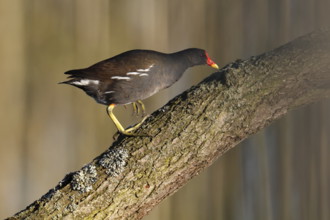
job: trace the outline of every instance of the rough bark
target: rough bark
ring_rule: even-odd
[[[257,132],[273,121],[292,109],[330,96],[330,30],[321,30],[297,39],[272,51],[244,60],[238,60],[226,66],[197,85],[173,99],[166,105],[152,114],[138,131],[142,133],[148,132],[149,137],[127,137],[120,135],[109,149],[80,170],[69,174],[53,189],[25,209],[8,219],[60,219],[64,218],[71,219],[91,218],[96,219],[140,219],[150,211],[157,204],[176,191],[220,156],[235,146],[248,136]]]

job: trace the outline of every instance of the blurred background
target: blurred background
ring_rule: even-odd
[[[105,106],[99,105],[82,91],[70,86],[56,84],[65,79],[64,72],[70,69],[82,68],[130,49],[150,49],[166,52],[172,52],[191,47],[205,48],[213,60],[222,66],[239,58],[244,59],[275,48],[293,39],[330,23],[330,0],[324,0],[157,0],[92,0],[0,0],[0,70],[1,74],[0,101],[0,219],[12,215],[40,197],[61,180],[66,173],[77,170],[109,147],[113,141],[112,137],[116,130],[112,122],[106,115]],[[261,132],[248,139],[220,158],[211,166],[173,196],[165,200],[147,216],[145,220],[197,220],[204,219],[249,220],[282,220],[330,219],[330,136],[330,100],[326,100],[293,111]],[[182,79],[172,87],[146,100],[147,113],[151,113],[175,96],[214,72],[211,68],[204,66],[187,71]],[[131,116],[132,111],[131,106],[127,108],[119,107],[114,110],[125,126],[140,120]]]

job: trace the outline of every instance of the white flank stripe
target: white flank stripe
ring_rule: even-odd
[[[141,73],[137,72],[129,72],[125,75],[139,75]]]
[[[114,76],[110,78],[112,79],[125,80],[129,80],[132,78],[128,77]]]
[[[138,76],[142,77],[140,76],[148,76],[150,74],[145,73],[142,73]]]
[[[155,65],[154,64],[150,65],[147,69],[137,69],[138,72],[146,72],[150,71],[150,69]]]
[[[99,81],[97,80],[92,80],[84,79],[79,80],[81,81],[76,81],[72,82],[72,84],[77,85],[85,86],[91,84],[93,84],[98,85],[99,83]]]
[[[107,92],[103,92],[106,94],[114,93],[116,91],[105,91]]]

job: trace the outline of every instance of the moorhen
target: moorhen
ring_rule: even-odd
[[[174,53],[168,54],[150,50],[133,50],[125,52],[111,58],[104,60],[84,69],[78,69],[65,72],[68,76],[69,80],[60,83],[68,84],[80,88],[88,95],[95,99],[97,103],[107,105],[107,113],[121,133],[127,135],[135,135],[134,131],[142,124],[146,117],[141,122],[130,128],[125,129],[114,115],[113,110],[116,105],[124,105],[132,103],[134,111],[139,114],[140,108],[144,112],[144,105],[141,100],[148,98],[159,91],[172,85],[181,77],[186,69],[193,66],[206,64],[214,68],[219,69],[218,65],[210,59],[210,58],[204,49],[191,48]]]

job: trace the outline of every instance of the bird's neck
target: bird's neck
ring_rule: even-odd
[[[191,62],[188,55],[187,54],[186,50],[181,51],[177,52],[171,54],[171,58],[176,62],[181,64],[182,68],[186,69],[190,67],[194,66]]]

